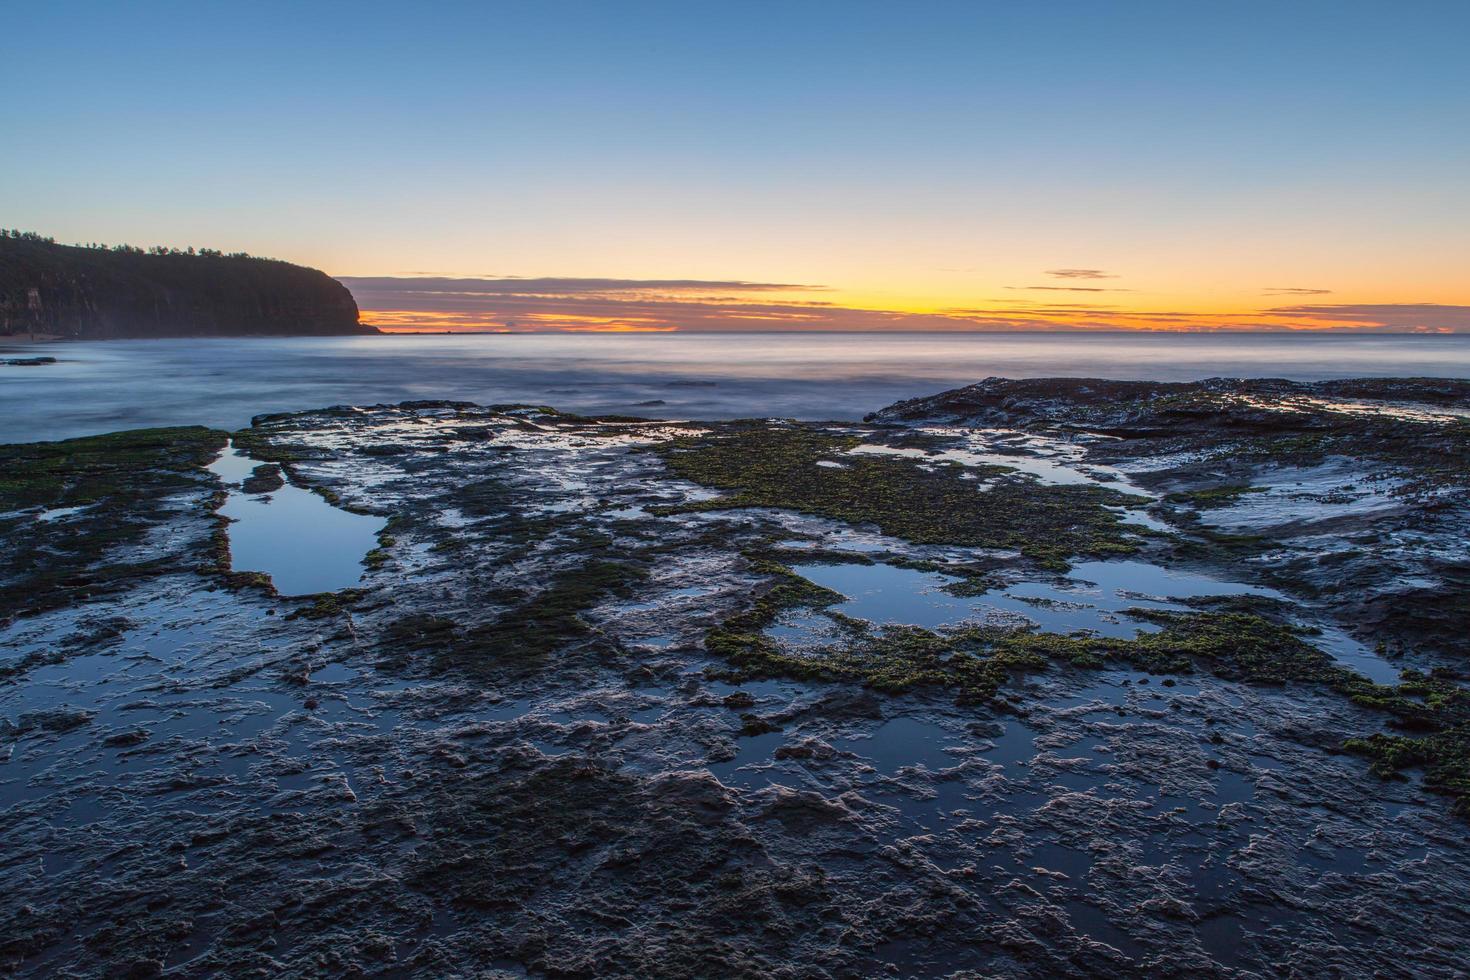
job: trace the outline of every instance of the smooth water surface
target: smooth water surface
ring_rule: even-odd
[[[296,596],[335,591],[356,585],[362,576],[364,555],[377,545],[377,535],[384,523],[381,518],[356,514],[335,507],[316,494],[288,483],[266,494],[248,495],[237,486],[258,465],[230,446],[209,468],[225,481],[230,494],[220,513],[232,521],[228,528],[232,570],[266,572],[281,595]]]
[[[54,439],[143,426],[201,424],[234,429],[261,413],[438,398],[490,403],[537,403],[585,413],[612,412],[656,417],[713,418],[749,416],[852,420],[897,401],[979,381],[986,377],[1086,376],[1181,381],[1217,376],[1272,376],[1305,380],[1357,376],[1470,376],[1470,336],[1359,336],[1106,334],[769,334],[392,336],[341,338],[245,338],[102,341],[32,345],[0,343],[0,355],[55,355],[60,363],[39,367],[0,367],[0,443]]]
[[[1189,610],[1180,600],[1219,596],[1252,595],[1273,599],[1287,598],[1271,588],[1221,580],[1137,560],[1079,562],[1066,576],[1053,581],[1024,581],[975,596],[954,596],[942,590],[959,578],[887,564],[834,563],[797,566],[797,571],[808,580],[847,596],[846,601],[833,607],[836,612],[878,624],[905,624],[936,630],[968,622],[1034,623],[1043,631],[1064,634],[1083,631],[1125,640],[1161,628],[1156,625],[1127,615],[1129,609]],[[1336,627],[1325,627],[1310,640],[1340,663],[1378,683],[1395,684],[1400,669]],[[822,642],[831,625],[827,617],[811,615],[789,620],[770,629],[771,635],[785,642]]]
[[[1052,632],[1094,631],[1105,636],[1128,638],[1158,627],[1121,615],[1128,608],[1187,609],[1173,600],[1205,596],[1251,594],[1280,597],[1275,591],[1241,583],[1230,583],[1137,561],[1083,562],[1058,582],[1027,581],[974,596],[954,596],[942,590],[958,578],[886,564],[816,564],[797,567],[800,574],[814,582],[849,597],[835,608],[837,612],[876,623],[908,624],[935,630],[969,620],[984,620],[998,612],[1007,615],[1010,622],[1021,616]]]

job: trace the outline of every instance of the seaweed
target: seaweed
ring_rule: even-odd
[[[311,596],[311,605],[299,607],[286,615],[286,620],[303,619],[323,619],[349,613],[351,609],[365,598],[367,590],[351,588],[329,593],[323,593]]]
[[[0,446],[0,509],[36,508],[83,508],[59,521],[39,521],[32,515],[13,515],[0,520],[7,546],[0,558],[0,616],[33,613],[70,604],[75,599],[117,591],[140,579],[180,569],[177,558],[104,562],[110,553],[141,542],[150,530],[167,519],[175,497],[191,491],[202,492],[210,481],[203,469],[225,444],[226,433],[199,426],[132,430],[62,441]]]
[[[1168,502],[1187,505],[1197,509],[1205,509],[1227,507],[1239,501],[1241,497],[1247,494],[1265,492],[1267,488],[1242,484],[1232,484],[1219,486],[1194,489],[1170,493],[1165,498]]]
[[[247,494],[267,494],[279,489],[285,485],[281,465],[273,463],[264,463],[254,468],[251,474],[245,478],[241,485],[242,491]]]
[[[1344,683],[1356,676],[1335,665],[1331,658],[1302,639],[1302,630],[1249,613],[1128,610],[1130,617],[1153,620],[1163,628],[1128,639],[1092,635],[1042,632],[1029,627],[963,627],[939,632],[904,624],[880,629],[846,616],[832,616],[843,632],[841,642],[813,648],[787,649],[764,633],[787,608],[822,609],[843,598],[808,582],[787,568],[767,569],[776,583],[747,610],[728,619],[706,634],[706,647],[745,674],[847,680],[892,693],[919,687],[952,688],[963,702],[991,699],[1008,678],[1058,662],[1094,670],[1111,662],[1127,664],[1152,673],[1188,673],[1201,668],[1222,677],[1260,684],[1281,684],[1293,681]]]
[[[675,476],[727,492],[725,496],[652,510],[664,514],[752,507],[782,508],[858,524],[873,524],[883,533],[919,544],[943,544],[1019,551],[1043,567],[1065,570],[1071,557],[1082,555],[1097,557],[1133,553],[1140,546],[1122,517],[1107,507],[1140,502],[1138,498],[1110,488],[1091,486],[1040,486],[1028,479],[992,479],[983,488],[964,474],[1002,478],[1012,471],[1001,466],[963,467],[953,464],[935,465],[908,458],[864,454],[845,457],[843,468],[816,466],[817,462],[858,445],[858,437],[819,429],[760,423],[730,423],[707,435],[678,438],[656,449]]]
[[[0,510],[42,506],[54,508],[91,505],[102,502],[136,505],[172,491],[188,489],[196,485],[195,470],[209,463],[224,445],[226,434],[217,430],[196,426],[130,430],[53,442],[0,445]]]
[[[1405,771],[1422,768],[1425,787],[1452,798],[1455,813],[1470,820],[1470,693],[1448,677],[1405,670],[1401,684],[1395,687],[1365,684],[1344,689],[1359,704],[1392,714],[1392,725],[1402,733],[1380,733],[1349,739],[1343,747],[1370,760],[1373,771],[1384,778],[1401,777]]]
[[[521,671],[545,662],[550,656],[575,644],[601,641],[600,648],[606,651],[611,645],[582,615],[608,596],[625,596],[648,577],[643,564],[626,561],[591,560],[555,573],[545,588],[509,603],[509,608],[487,623],[466,626],[443,617],[414,614],[398,619],[387,626],[380,641],[389,662],[406,662],[408,652],[427,652],[435,669],[487,673],[508,669]]]
[[[1282,621],[1283,603],[1251,597],[1209,601],[1211,608],[1183,611],[1132,608],[1124,614],[1161,627],[1129,638],[1043,632],[1031,627],[960,627],[940,632],[907,625],[880,627],[834,612],[825,613],[839,628],[839,642],[796,648],[785,647],[765,632],[788,609],[826,610],[846,597],[808,581],[789,568],[765,559],[752,559],[753,569],[766,577],[766,586],[748,608],[729,617],[705,634],[706,650],[730,662],[734,679],[767,676],[852,682],[893,695],[920,688],[952,691],[960,704],[994,700],[1009,679],[1057,664],[1088,670],[1121,663],[1154,674],[1187,674],[1197,670],[1256,685],[1314,684],[1339,694],[1364,707],[1387,714],[1398,733],[1379,733],[1345,740],[1343,748],[1371,759],[1374,771],[1388,778],[1422,766],[1426,787],[1454,798],[1455,812],[1470,818],[1470,695],[1452,676],[1405,671],[1401,685],[1380,685],[1344,667],[1308,641],[1315,631]]]

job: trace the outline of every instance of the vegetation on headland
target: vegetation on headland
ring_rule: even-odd
[[[124,243],[112,245],[94,242],[65,246],[91,250],[124,254],[166,256],[196,256],[208,258],[254,259],[261,261],[284,261],[261,256],[255,256],[243,251],[224,252],[216,249],[189,246],[181,249],[175,246],[157,245],[142,247]],[[35,232],[0,228],[0,238],[43,245],[57,245],[54,237],[41,235]]]
[[[0,234],[0,334],[30,334],[66,338],[88,338],[265,335],[344,335],[376,333],[374,328],[360,324],[357,305],[347,288],[321,271],[281,261],[210,249],[90,245],[69,247],[28,231]]]

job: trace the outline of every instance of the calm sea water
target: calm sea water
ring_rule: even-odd
[[[0,442],[52,439],[143,426],[197,423],[237,429],[259,413],[432,398],[548,404],[572,411],[701,418],[752,416],[853,419],[898,400],[970,383],[988,377],[1098,376],[1119,379],[1192,380],[1215,376],[1271,376],[1306,380],[1358,376],[1470,376],[1470,336],[1350,336],[1128,334],[825,334],[665,335],[562,335],[400,336],[328,339],[208,339],[0,345],[0,356],[46,353],[62,363],[41,367],[0,367]]]

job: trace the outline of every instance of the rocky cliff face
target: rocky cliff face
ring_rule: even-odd
[[[241,257],[117,252],[14,239],[0,239],[0,334],[35,333],[82,339],[249,335],[342,335],[376,333],[375,328],[360,323],[357,306],[348,289],[322,272],[276,260]]]

